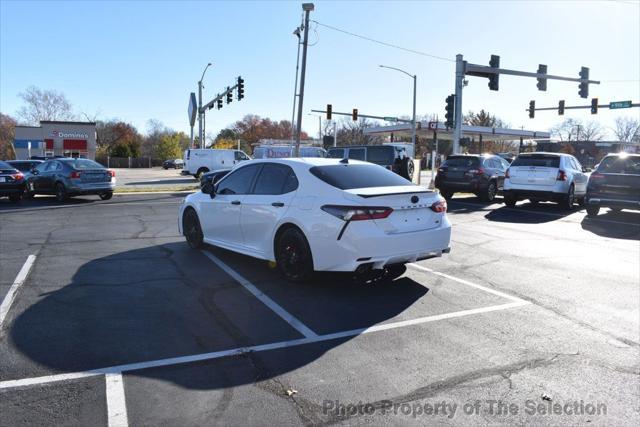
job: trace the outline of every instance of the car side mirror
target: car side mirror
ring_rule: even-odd
[[[217,191],[217,184],[211,184],[211,189],[209,193],[211,199],[214,199]]]
[[[207,194],[211,194],[211,193],[213,190],[213,186],[211,182],[205,182],[201,188],[201,192]]]

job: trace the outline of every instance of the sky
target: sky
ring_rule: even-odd
[[[297,42],[292,32],[302,21],[301,1],[69,1],[0,1],[0,112],[14,116],[23,103],[19,96],[29,85],[63,92],[76,111],[103,120],[117,118],[134,124],[144,134],[149,119],[157,119],[172,129],[190,132],[187,112],[189,92],[197,92],[197,83],[207,62],[214,63],[204,76],[204,98],[207,102],[241,76],[245,79],[245,99],[208,111],[206,125],[212,135],[250,113],[277,120],[292,119]],[[444,114],[445,98],[454,91],[455,55],[461,53],[468,62],[487,65],[491,54],[501,55],[501,67],[534,72],[540,63],[548,65],[548,73],[577,78],[581,66],[590,67],[590,77],[603,83],[590,86],[589,98],[598,97],[601,104],[619,100],[640,101],[640,2],[634,0],[592,1],[316,1],[310,29],[302,128],[314,136],[318,130],[318,118],[310,114],[310,109],[324,109],[330,102],[334,111],[349,112],[356,107],[361,114],[385,116],[410,116],[412,105],[412,79],[404,74],[378,67],[382,63],[417,75],[417,115]],[[538,107],[555,106],[561,98],[569,105],[589,105],[590,101],[579,98],[577,82],[549,81],[547,92],[537,91],[535,79],[502,75],[499,91],[489,91],[486,78],[468,77],[468,86],[464,88],[463,111],[486,109],[516,128],[546,130],[563,119],[553,111],[538,113],[530,120],[526,110],[533,99]],[[617,116],[640,117],[640,108],[622,110],[601,110],[593,117],[588,110],[567,110],[564,118],[599,121],[609,128]],[[445,59],[439,59],[384,46],[327,28],[322,24]]]

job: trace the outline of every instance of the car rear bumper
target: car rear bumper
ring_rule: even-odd
[[[108,192],[113,192],[115,188],[115,183],[113,180],[110,182],[98,183],[94,183],[78,184],[67,187],[67,193],[70,194],[86,195],[91,194],[102,194]]]
[[[471,181],[455,181],[435,180],[435,187],[441,191],[464,192],[469,192],[473,193],[483,191],[487,189],[488,185],[488,181],[473,180]]]
[[[506,190],[505,188],[504,193],[505,196],[513,196],[518,199],[533,199],[545,201],[561,202],[567,194],[550,191],[535,190],[519,189],[512,189]]]
[[[626,198],[623,199],[619,198],[613,198],[607,195],[588,195],[586,199],[586,204],[593,206],[610,207],[615,208],[640,209],[640,200],[636,199]]]
[[[324,238],[309,238],[314,261],[314,270],[321,271],[352,272],[362,265],[375,269],[380,269],[387,265],[402,264],[432,257],[438,257],[450,251],[451,225],[445,214],[438,227],[421,231],[392,234],[386,233],[377,226],[369,221],[351,222],[339,240],[334,236],[328,236]]]

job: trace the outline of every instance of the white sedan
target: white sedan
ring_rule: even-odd
[[[257,258],[275,262],[285,279],[295,282],[308,280],[314,271],[332,271],[353,272],[361,276],[404,270],[405,263],[449,253],[451,225],[446,215],[446,202],[437,193],[416,185],[381,166],[356,160],[312,158],[254,160],[241,163],[214,186],[185,197],[179,212],[179,227],[191,248],[200,248],[206,243]]]

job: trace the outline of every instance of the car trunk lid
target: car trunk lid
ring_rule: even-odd
[[[556,155],[536,154],[534,155],[522,155],[517,157],[509,168],[509,178],[512,184],[548,187],[553,187],[556,182],[560,168],[560,157]]]

